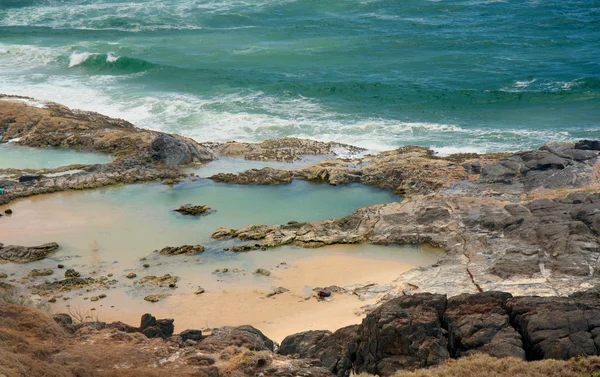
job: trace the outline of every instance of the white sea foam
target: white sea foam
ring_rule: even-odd
[[[114,53],[108,53],[107,56],[107,62],[112,63],[116,62],[120,57],[115,55],[112,54]]]
[[[2,97],[0,100],[2,101],[21,102],[27,104],[27,105],[39,108],[46,108],[47,104],[43,102],[30,99],[26,98],[8,97]]]
[[[79,65],[83,63],[91,56],[95,55],[97,55],[92,53],[86,52],[79,52],[75,51],[70,55],[69,60],[69,68],[71,68]]]
[[[429,147],[434,151],[436,155],[441,156],[447,156],[452,154],[463,153],[480,153],[480,154],[484,153],[488,150],[485,148],[474,146],[457,147],[445,146],[441,147],[433,146]]]
[[[380,117],[356,117],[352,115],[338,113],[315,99],[298,96],[275,97],[258,91],[247,90],[239,93],[205,98],[188,94],[157,92],[149,92],[146,88],[123,84],[123,78],[130,78],[143,73],[122,76],[104,75],[82,77],[78,76],[51,75],[22,73],[13,75],[0,75],[0,87],[4,93],[24,95],[43,100],[59,102],[73,108],[95,111],[114,117],[126,119],[141,127],[180,134],[191,137],[199,141],[225,141],[234,140],[255,142],[270,138],[285,137],[302,137],[325,141],[337,141],[377,151],[393,149],[403,145],[430,145],[441,154],[464,152],[484,152],[521,149],[536,146],[547,141],[571,141],[571,135],[565,131],[512,129],[508,130],[468,128],[460,125],[429,122],[410,122]]]

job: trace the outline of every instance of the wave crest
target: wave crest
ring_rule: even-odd
[[[126,73],[133,73],[145,71],[155,67],[153,63],[140,59],[125,57],[120,57],[111,53],[105,54],[74,51],[69,58],[69,68],[79,67],[95,71],[111,71],[109,72],[120,71]]]

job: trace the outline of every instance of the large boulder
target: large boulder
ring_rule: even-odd
[[[600,301],[597,296],[591,295],[577,295],[571,298],[557,297],[519,297],[507,301],[506,308],[510,313],[513,324],[522,335],[528,360],[551,359],[566,359],[578,356],[600,355]]]
[[[352,325],[340,329],[333,333],[323,330],[310,331],[294,334],[287,337],[283,340],[279,349],[279,353],[283,355],[298,355],[302,358],[319,359],[319,365],[327,369],[338,377],[345,377],[349,376],[352,363],[356,356],[359,325]]]
[[[447,303],[446,295],[424,294],[405,296],[394,299],[382,305],[365,318],[360,328],[354,370],[357,373],[365,372],[382,376],[389,376],[399,369],[411,369],[422,368],[442,363],[450,357],[445,331],[442,327],[442,319]]]
[[[513,357],[524,359],[525,353],[520,335],[511,325],[509,315],[503,307],[505,303],[512,295],[502,292],[486,292],[471,295],[463,294],[448,299],[448,305],[444,315],[445,326],[448,330],[449,346],[450,355],[455,358],[480,353],[485,353],[495,357]]]
[[[237,327],[223,327],[213,330],[211,335],[207,336],[199,343],[198,348],[208,352],[218,352],[230,346],[243,347],[253,351],[274,351],[274,342],[267,337],[259,330],[251,326],[246,325]]]
[[[163,163],[169,166],[176,166],[198,162],[202,162],[214,160],[214,155],[200,145],[190,139],[186,139],[179,136],[167,134],[159,134],[150,145],[153,159]]]
[[[140,332],[149,338],[161,338],[166,339],[173,335],[174,329],[174,319],[157,319],[149,313],[145,313],[141,318],[141,323],[139,329]]]

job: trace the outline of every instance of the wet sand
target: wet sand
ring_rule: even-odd
[[[333,294],[331,301],[318,301],[312,294],[313,288],[335,285],[341,286],[364,285],[371,283],[382,285],[389,284],[403,272],[416,266],[410,264],[383,259],[378,260],[342,255],[325,255],[297,261],[283,269],[273,268],[271,277],[261,277],[265,284],[252,284],[230,285],[220,288],[218,283],[208,287],[206,293],[198,295],[173,291],[172,296],[154,304],[137,300],[132,306],[131,298],[114,290],[107,291],[108,298],[98,302],[92,302],[76,299],[57,303],[51,307],[56,312],[72,310],[92,313],[103,321],[122,321],[137,326],[142,313],[149,312],[160,318],[175,318],[176,333],[189,328],[211,328],[225,326],[251,325],[257,327],[273,340],[280,342],[285,336],[302,331],[322,329],[334,331],[345,326],[360,323],[363,318],[361,307],[376,303],[376,299],[360,300],[358,296],[344,293]],[[288,292],[268,298],[266,294],[279,286],[287,288]]]

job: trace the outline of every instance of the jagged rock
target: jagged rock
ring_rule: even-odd
[[[173,335],[174,329],[174,319],[157,319],[148,313],[147,313],[142,316],[139,331],[147,337],[150,338],[161,338],[166,339]]]
[[[195,205],[187,204],[181,206],[173,211],[177,212],[183,215],[194,216],[199,216],[201,215],[210,213],[211,209],[211,208],[205,205]]]
[[[260,143],[242,143],[238,142],[220,143],[205,143],[204,145],[211,149],[215,153],[223,156],[240,157],[249,160],[278,161],[291,162],[301,160],[304,156],[309,155],[333,156],[342,154],[347,155],[357,155],[366,152],[365,149],[345,144],[332,142],[326,143],[308,139],[288,138],[266,140]]]
[[[35,147],[46,147],[69,148],[93,152],[108,153],[122,158],[153,159],[171,166],[212,160],[216,157],[205,148],[191,139],[149,130],[137,128],[127,121],[112,118],[96,113],[70,109],[55,103],[48,103],[42,108],[28,105],[22,102],[11,101],[6,97],[0,104],[0,124],[5,124],[2,135],[6,139],[19,138],[19,144]]]
[[[442,317],[447,303],[445,295],[419,294],[417,295],[400,297],[387,302],[371,313],[364,320],[358,333],[358,343],[354,368],[357,373],[365,372],[384,376],[389,376],[399,369],[413,369],[436,365],[450,358],[445,332],[442,327]]]
[[[472,295],[464,294],[449,298],[446,310],[444,314],[444,323],[448,331],[449,347],[450,355],[455,358],[478,353],[485,353],[495,357],[513,357],[525,359],[525,354],[520,334],[511,326],[509,314],[504,308],[505,302],[513,296],[503,292],[486,292]]]
[[[116,280],[103,277],[96,279],[89,277],[87,278],[75,277],[54,281],[32,286],[30,288],[33,293],[43,296],[52,295],[58,292],[67,292],[73,290],[85,288],[88,289],[95,288],[102,289],[106,289],[114,286],[117,282]]]
[[[39,277],[52,275],[54,271],[51,269],[47,268],[44,268],[40,269],[32,269],[28,275],[30,277]]]
[[[159,253],[165,255],[188,255],[197,254],[205,251],[205,247],[201,245],[182,245],[184,246],[172,247],[166,247],[160,250]]]
[[[235,237],[236,231],[238,230],[221,227],[220,226],[211,236],[212,238],[216,240],[220,240]]]
[[[204,338],[198,345],[199,349],[209,352],[217,352],[231,346],[240,347],[245,347],[254,351],[274,351],[274,343],[259,330],[251,326],[240,326],[238,327],[224,327],[213,330],[211,335]]]
[[[289,171],[281,170],[268,167],[260,169],[252,169],[238,174],[224,173],[219,173],[208,178],[216,182],[232,184],[259,185],[282,185],[291,184],[293,173]]]
[[[59,245],[56,243],[48,243],[43,245],[31,247],[9,245],[5,246],[0,242],[0,262],[8,262],[25,263],[40,260],[46,258],[51,253],[59,249]]]

